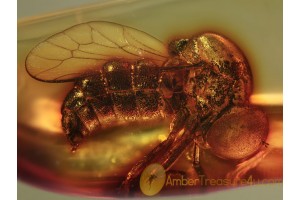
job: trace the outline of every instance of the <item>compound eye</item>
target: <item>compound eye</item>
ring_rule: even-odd
[[[209,130],[207,134],[207,141],[210,147],[212,152],[219,157],[226,159],[238,160],[246,158],[252,155],[257,152],[266,140],[268,133],[268,121],[265,113],[257,108],[251,107],[234,107],[215,122]]]

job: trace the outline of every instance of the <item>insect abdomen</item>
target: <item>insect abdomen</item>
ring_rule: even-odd
[[[103,68],[102,72],[107,90],[106,92],[110,95],[113,102],[114,111],[118,119],[123,120],[133,120],[146,119],[160,116],[159,106],[160,96],[157,91],[159,75],[159,71],[158,67],[149,61],[141,60],[134,64],[130,64],[126,62],[118,61],[113,61],[106,64]]]
[[[89,133],[98,128],[106,128],[128,121],[147,120],[152,119],[163,118],[160,109],[160,103],[161,99],[159,92],[157,91],[159,75],[159,70],[157,66],[148,61],[143,60],[133,64],[120,61],[113,61],[106,63],[100,71],[77,82],[72,90],[65,99],[62,109],[62,113],[63,117],[62,122],[63,127],[68,134],[75,134],[76,131],[83,135]]]

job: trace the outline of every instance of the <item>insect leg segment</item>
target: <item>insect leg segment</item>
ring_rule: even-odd
[[[197,115],[190,115],[187,119],[182,130],[184,130],[179,132],[178,133],[168,149],[161,157],[160,155],[156,161],[156,162],[161,164],[165,169],[166,170],[168,170],[172,165],[180,156],[184,151],[188,145],[192,142],[195,137],[195,136],[199,134],[198,131],[197,127],[199,127],[199,119]]]
[[[155,148],[146,156],[134,166],[128,174],[126,179],[122,185],[122,189],[127,195],[132,190],[133,190],[138,182],[138,178],[141,173],[149,164],[154,163],[159,163],[166,169],[170,168],[170,167],[193,139],[194,129],[197,125],[197,120],[193,117],[191,117],[189,111],[186,109],[181,109],[177,114],[171,124],[171,128],[170,133],[167,139],[161,143]],[[185,129],[184,132],[181,130]]]

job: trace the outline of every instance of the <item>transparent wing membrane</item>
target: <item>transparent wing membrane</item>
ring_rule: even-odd
[[[136,29],[114,23],[106,22],[89,22],[73,26],[60,33],[54,35],[37,45],[29,54],[26,60],[26,68],[28,72],[32,77],[41,81],[50,82],[60,82],[73,81],[87,73],[96,70],[109,60],[116,59],[124,59],[134,61],[140,59],[149,59],[159,65],[163,64],[168,56],[167,50],[163,43],[157,39],[146,33]]]

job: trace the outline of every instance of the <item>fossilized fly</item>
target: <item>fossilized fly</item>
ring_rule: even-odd
[[[135,121],[144,122],[155,120],[171,119],[169,136],[132,168],[123,184],[124,189],[130,189],[132,183],[136,181],[145,167],[152,163],[159,163],[167,170],[190,144],[194,144],[194,166],[200,166],[199,153],[204,146],[210,148],[217,156],[227,159],[242,159],[252,155],[261,147],[268,134],[268,122],[266,116],[261,110],[250,105],[249,98],[252,92],[252,77],[251,70],[247,61],[241,50],[227,38],[215,33],[207,32],[195,35],[189,38],[182,38],[171,41],[168,46],[152,36],[142,31],[133,28],[110,22],[89,22],[74,26],[54,35],[37,45],[28,55],[26,61],[26,69],[30,76],[40,81],[53,83],[64,82],[74,82],[74,87],[67,95],[61,108],[62,120],[62,127],[74,149],[76,149],[82,138],[97,130],[124,124]]]

